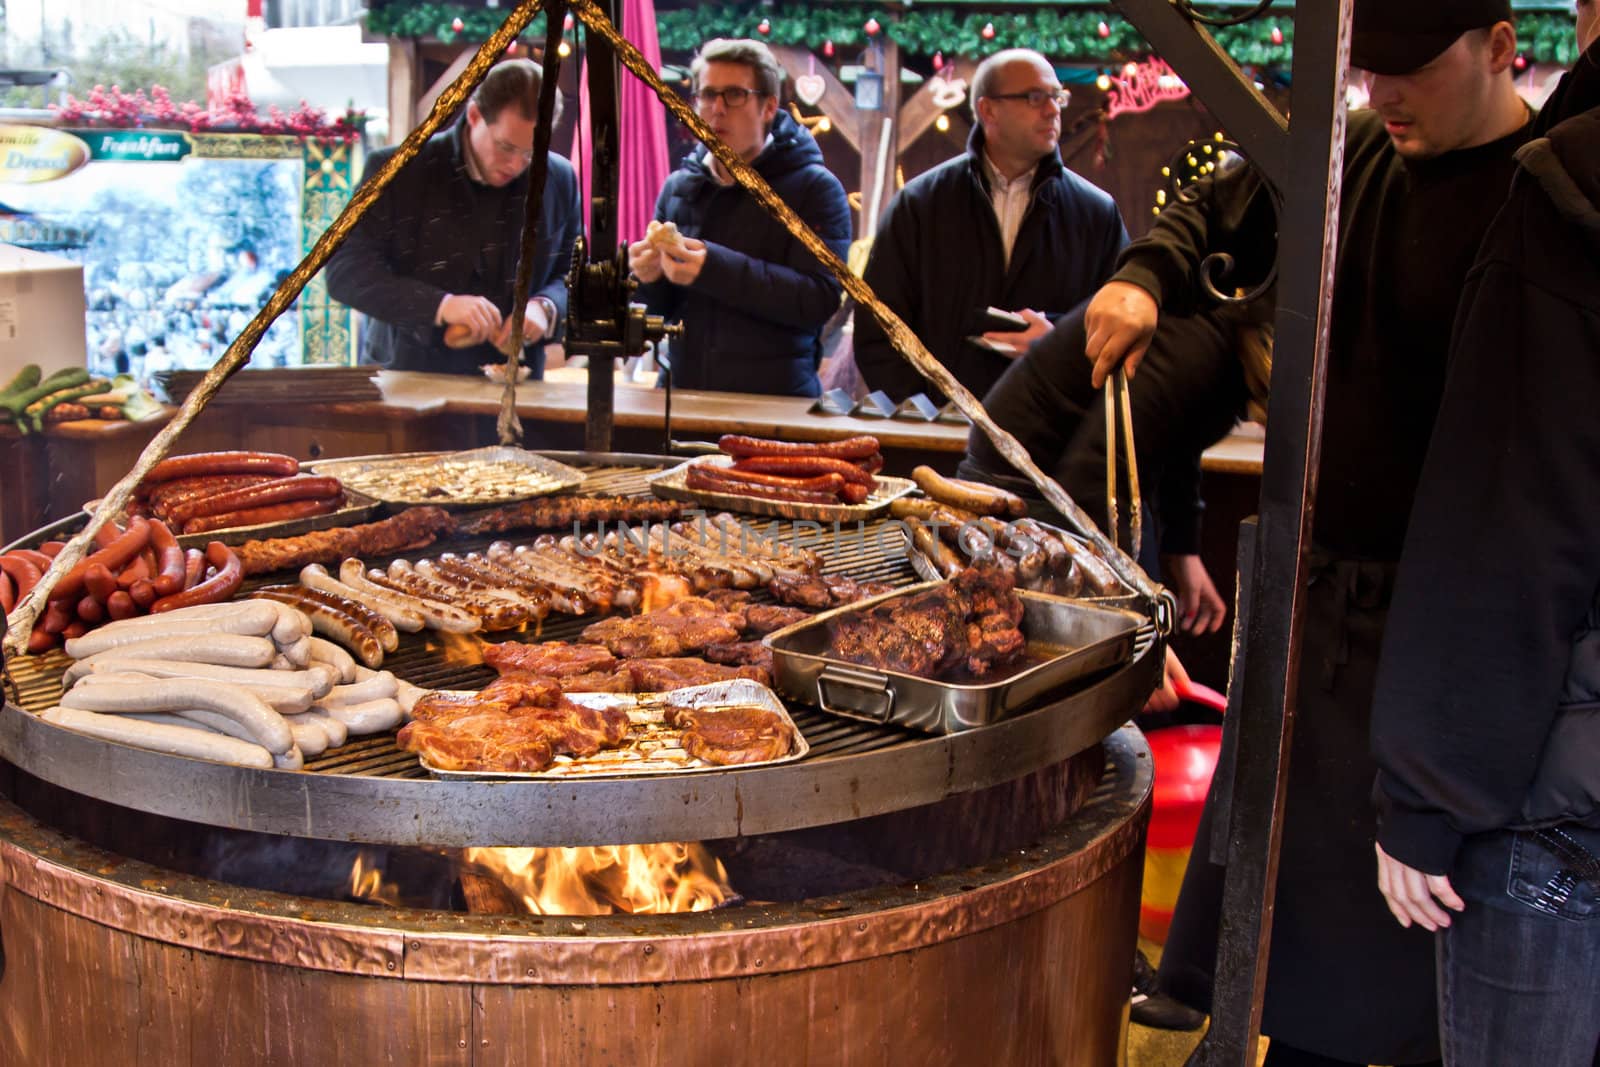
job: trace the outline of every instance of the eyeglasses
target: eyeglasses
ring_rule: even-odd
[[[526,150],[498,138],[492,138],[491,143],[495,152],[499,155],[506,158],[517,158],[526,163],[531,163],[535,153],[530,149]]]
[[[1030,108],[1039,109],[1047,102],[1059,109],[1064,109],[1070,101],[1072,92],[1064,87],[1051,90],[1034,89],[1023,92],[1000,94],[987,94],[986,98],[996,100],[1013,100],[1024,101]]]
[[[765,92],[738,87],[731,87],[724,89],[701,88],[694,95],[699,106],[703,108],[711,108],[720,97],[728,110],[741,108],[751,96],[766,96]]]

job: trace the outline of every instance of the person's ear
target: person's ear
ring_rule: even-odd
[[[1498,75],[1511,68],[1514,63],[1517,52],[1517,41],[1515,29],[1512,23],[1503,21],[1493,25],[1489,31],[1488,45],[1491,73]]]
[[[474,100],[469,99],[466,113],[469,126],[476,127],[484,124],[484,119],[480,108]]]
[[[763,116],[762,121],[764,127],[770,127],[775,118],[776,113],[779,107],[779,102],[776,95],[764,97]]]

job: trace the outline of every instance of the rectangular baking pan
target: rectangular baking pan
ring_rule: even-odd
[[[460,452],[414,453],[319,461],[302,467],[316,474],[334,476],[392,508],[427,505],[449,508],[501,505],[564,491],[581,485],[587,476],[581,471],[531,451],[509,446],[495,446]],[[514,492],[450,494],[418,487],[416,483],[429,469],[443,464],[510,463],[526,469],[535,482],[532,487]]]
[[[859,665],[827,655],[829,621],[847,612],[859,612],[896,598],[912,596],[942,583],[929,582],[832,610],[768,635],[763,642],[773,650],[774,685],[781,693],[834,715],[943,734],[985,726],[1044,701],[1080,680],[1128,661],[1133,655],[1137,633],[1148,621],[1133,612],[1089,605],[1049,595],[1018,591],[1025,610],[1021,627],[1031,653],[1022,668],[1001,673],[997,679],[950,683]]]

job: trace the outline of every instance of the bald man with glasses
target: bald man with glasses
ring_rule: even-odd
[[[1108,278],[1128,237],[1113,198],[1063,165],[1059,153],[1061,113],[1071,98],[1048,61],[1036,52],[1014,48],[987,58],[973,75],[971,105],[976,122],[965,153],[914,179],[892,201],[878,229],[865,274],[868,283],[966,387],[982,398],[1014,359]],[[871,314],[856,311],[855,359],[867,384],[899,401],[914,393],[934,391],[894,349]],[[1019,315],[1024,328],[1007,330],[984,318],[989,307]]]
[[[485,364],[503,364],[512,333],[511,311],[542,78],[540,66],[521,58],[497,64],[473,94],[459,123],[431,139],[382,195],[327,266],[329,295],[366,315],[361,361],[395,369],[474,374]],[[524,320],[522,361],[535,379],[543,376],[546,344],[556,337],[566,306],[565,276],[582,217],[576,180],[570,162],[551,154],[538,230],[531,294]],[[377,173],[395,150],[384,148],[369,155],[364,179]]]

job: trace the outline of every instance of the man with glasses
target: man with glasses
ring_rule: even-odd
[[[741,188],[703,146],[698,148],[668,177],[657,202],[656,220],[673,223],[682,239],[672,242],[641,240],[629,246],[630,269],[643,284],[640,293],[652,312],[683,323],[685,335],[671,344],[672,381],[679,387],[781,395],[818,396],[822,327],[838,308],[842,287],[786,229]],[[851,235],[850,209],[841,182],[825,167],[820,149],[808,131],[778,106],[784,72],[769,49],[759,41],[718,39],[703,45],[692,64],[696,109],[715,134],[755,170],[842,260],[847,253]]]
[[[542,79],[540,66],[518,58],[497,64],[473,93],[462,120],[430,140],[384,192],[327,266],[329,295],[367,315],[361,360],[395,369],[477,374],[482,365],[503,363],[512,332],[511,312]],[[554,337],[566,306],[565,276],[582,216],[573,166],[551,153],[538,228],[531,296],[525,314],[522,358],[535,378],[543,377],[545,344]],[[364,181],[378,172],[395,150],[387,147],[369,155]]]
[[[1018,49],[999,52],[979,65],[970,88],[975,123],[967,152],[914,179],[893,199],[876,235],[864,279],[968,389],[982,397],[1017,356],[1050,330],[1053,322],[1090,295],[1109,276],[1128,235],[1110,195],[1064,167],[1058,151],[1062,111],[1068,97],[1048,60],[1034,51]],[[858,310],[855,320],[855,360],[868,385],[898,399],[932,389],[892,346],[874,317]],[[1011,312],[1023,318],[1026,328],[1010,330],[984,319],[988,307]]]

